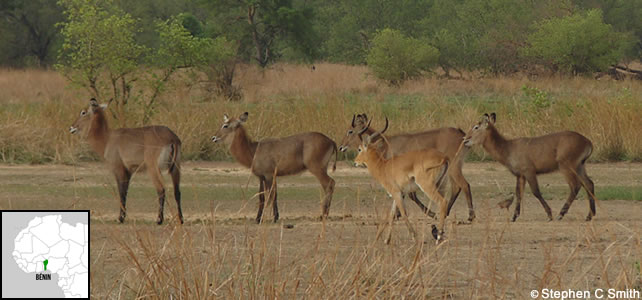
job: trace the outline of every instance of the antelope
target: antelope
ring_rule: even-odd
[[[156,188],[160,206],[158,214],[157,224],[162,224],[165,198],[165,190],[161,173],[166,170],[171,176],[174,189],[174,195],[178,208],[178,213],[181,224],[183,223],[183,218],[181,206],[180,179],[180,155],[181,141],[170,129],[164,126],[150,126],[135,128],[110,129],[107,120],[105,113],[106,104],[99,105],[96,99],[92,98],[89,102],[88,108],[81,110],[80,115],[70,128],[70,134],[85,132],[88,143],[95,152],[104,159],[105,163],[116,179],[121,203],[119,219],[120,223],[124,222],[126,215],[126,203],[127,193],[131,177],[135,172],[147,170]]]
[[[399,209],[408,229],[416,240],[416,234],[409,222],[403,201],[404,194],[410,191],[414,192],[418,188],[434,201],[438,203],[440,208],[439,224],[436,231],[433,225],[433,235],[438,242],[442,240],[445,220],[447,213],[447,202],[439,191],[439,187],[448,169],[449,160],[446,155],[434,149],[426,149],[419,151],[412,151],[387,159],[377,148],[376,143],[388,127],[388,119],[384,129],[371,135],[366,135],[358,149],[358,154],[355,160],[356,166],[365,165],[370,173],[384,188],[393,199],[393,204],[388,220],[390,229],[385,240],[386,245],[390,243],[392,228],[392,224],[397,208]],[[369,127],[369,124],[360,131],[359,135],[365,134]],[[377,239],[382,231],[380,230],[377,235]]]
[[[465,153],[468,149],[460,147],[465,134],[461,129],[445,127],[422,132],[402,134],[390,136],[386,136],[388,143],[378,146],[386,159],[412,151],[418,151],[428,149],[434,149],[444,154],[449,158],[450,164],[448,175],[451,182],[451,190],[447,214],[449,214],[452,207],[461,191],[463,191],[466,198],[469,210],[468,222],[472,222],[475,218],[475,214],[472,201],[472,196],[469,184],[463,175],[462,170]],[[371,135],[376,131],[366,126],[368,119],[367,114],[360,114],[353,117],[351,125],[343,139],[339,150],[344,152],[350,149],[359,147],[361,140],[361,134]],[[426,214],[433,217],[434,213],[426,208],[413,191],[409,196],[420,208]]]
[[[267,139],[257,142],[251,140],[243,126],[248,118],[248,112],[244,112],[237,118],[230,118],[225,113],[223,124],[216,134],[211,138],[214,143],[221,141],[225,144],[232,155],[239,163],[248,168],[260,180],[259,205],[256,222],[261,223],[265,200],[265,194],[268,190],[268,202],[273,204],[274,223],[278,221],[279,215],[277,201],[276,177],[299,174],[307,170],[316,177],[324,190],[325,196],[321,204],[321,219],[328,217],[335,182],[327,173],[328,166],[333,154],[335,155],[335,161],[333,167],[333,172],[336,168],[337,148],[335,142],[323,134],[316,132],[307,132],[281,138]]]
[[[517,179],[515,197],[517,201],[512,221],[516,221],[520,214],[521,200],[523,196],[525,183],[528,182],[532,193],[540,202],[547,214],[550,222],[552,218],[551,209],[541,195],[537,180],[537,175],[549,173],[559,170],[565,178],[570,188],[570,193],[557,218],[561,220],[570,207],[581,187],[585,189],[589,198],[590,211],[585,221],[590,221],[595,214],[595,203],[594,184],[586,173],[585,162],[590,157],[593,147],[590,140],[577,132],[569,131],[558,132],[542,136],[526,138],[507,139],[501,135],[495,126],[496,113],[489,114],[484,114],[482,120],[472,127],[464,139],[465,146],[469,147],[479,144],[496,160],[505,166]],[[500,207],[508,209],[513,202],[513,198],[499,203]]]

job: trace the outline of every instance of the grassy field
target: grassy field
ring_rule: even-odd
[[[590,164],[587,170],[595,182],[598,199],[597,215],[593,222],[583,222],[589,207],[583,192],[562,222],[547,222],[545,212],[529,192],[523,202],[521,216],[516,223],[508,222],[513,212],[499,209],[496,204],[511,195],[515,178],[497,163],[467,163],[463,170],[472,187],[477,218],[472,224],[463,224],[469,214],[461,196],[447,222],[445,242],[436,246],[430,234],[430,224],[437,222],[424,216],[414,204],[407,202],[412,222],[424,242],[416,244],[402,223],[395,225],[392,246],[373,239],[391,203],[383,190],[371,179],[366,170],[340,163],[336,172],[330,174],[338,181],[329,221],[319,222],[321,192],[317,181],[309,173],[279,180],[279,201],[281,220],[276,224],[271,222],[271,208],[266,210],[266,223],[258,225],[252,221],[256,213],[258,182],[247,170],[234,163],[200,163],[183,164],[183,207],[186,223],[182,226],[176,224],[176,205],[170,196],[166,205],[167,224],[159,226],[154,223],[158,206],[151,182],[144,173],[134,178],[128,200],[128,217],[124,225],[117,223],[118,203],[114,181],[100,164],[30,166],[26,165],[0,166],[0,209],[91,209],[91,293],[94,298],[129,299],[137,297],[198,299],[203,298],[394,298],[404,297],[438,299],[528,299],[530,290],[548,288],[558,290],[608,288],[641,288],[639,265],[642,260],[641,232],[642,198],[642,163]],[[560,174],[541,176],[540,182],[545,197],[556,214],[565,200],[568,190]]]
[[[29,70],[0,70],[0,209],[91,209],[91,295],[97,299],[208,299],[212,298],[279,299],[423,298],[428,299],[530,299],[530,290],[642,289],[641,263],[642,201],[642,84],[637,81],[599,81],[588,78],[484,78],[476,80],[446,80],[428,79],[409,82],[398,88],[384,86],[369,76],[366,67],[318,64],[314,72],[306,66],[278,65],[264,71],[245,66],[238,70],[236,84],[242,87],[244,101],[232,103],[217,99],[197,84],[177,81],[160,100],[151,123],[170,126],[183,141],[182,190],[185,225],[177,225],[175,200],[169,195],[165,207],[166,224],[155,225],[158,203],[152,183],[144,174],[135,176],[128,195],[128,216],[124,225],[117,222],[119,204],[115,182],[83,139],[69,134],[68,129],[90,96],[85,91],[69,87],[63,77],[53,71]],[[413,203],[406,203],[421,241],[415,243],[403,224],[395,225],[391,246],[374,239],[392,202],[365,169],[349,166],[350,160],[339,162],[337,171],[330,174],[337,183],[328,221],[320,222],[321,187],[310,173],[278,180],[281,221],[273,224],[271,210],[267,207],[264,224],[255,224],[258,182],[247,170],[232,161],[224,148],[209,141],[222,122],[223,113],[237,115],[248,110],[247,130],[253,138],[284,136],[303,131],[320,131],[339,143],[353,114],[365,112],[374,119],[373,127],[380,128],[384,117],[390,118],[389,134],[445,126],[467,129],[486,112],[498,112],[497,128],[508,137],[537,135],[565,129],[578,131],[592,140],[595,149],[586,170],[596,185],[597,215],[592,222],[583,222],[589,207],[583,191],[562,222],[549,222],[540,204],[527,190],[518,222],[509,222],[513,212],[500,209],[496,203],[513,196],[515,177],[477,148],[470,152],[463,173],[471,185],[477,217],[472,224],[465,223],[469,212],[461,195],[446,223],[446,241],[436,246],[429,231],[435,220],[425,217]],[[539,177],[540,186],[555,215],[560,211],[569,190],[560,173]],[[112,125],[141,126],[142,106],[131,102],[124,120],[112,120]]]
[[[306,66],[278,65],[264,71],[251,67],[241,67],[235,82],[242,87],[244,102],[230,102],[218,100],[198,85],[177,81],[160,100],[150,123],[168,125],[183,141],[183,160],[230,160],[224,149],[211,143],[209,139],[221,125],[223,114],[237,115],[245,111],[251,113],[246,127],[253,138],[289,135],[303,131],[319,131],[337,141],[342,138],[353,114],[365,112],[374,119],[373,126],[381,128],[384,116],[390,119],[390,133],[415,131],[444,126],[460,127],[467,131],[486,112],[498,112],[497,126],[508,137],[539,135],[561,130],[576,130],[592,140],[595,149],[590,161],[642,161],[642,140],[639,136],[642,120],[642,84],[638,81],[599,81],[589,78],[550,78],[533,81],[526,78],[485,78],[472,81],[427,79],[409,82],[398,88],[389,87],[374,80],[365,67],[319,64],[314,72]],[[68,164],[97,159],[81,139],[68,133],[68,129],[90,97],[86,91],[69,87],[62,76],[52,71],[29,70],[25,71],[0,70],[0,161],[10,163],[63,163]],[[142,106],[131,102],[123,122],[128,126],[141,126]],[[478,148],[469,155],[469,160],[478,161],[487,158]],[[118,127],[115,121],[111,127]]]

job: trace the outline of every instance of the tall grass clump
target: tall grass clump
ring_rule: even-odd
[[[339,142],[345,133],[353,114],[366,112],[373,120],[373,128],[381,127],[385,116],[390,119],[390,134],[447,126],[458,127],[466,131],[486,112],[497,112],[497,127],[507,137],[532,136],[563,130],[574,130],[586,136],[593,142],[594,151],[590,161],[642,161],[642,140],[639,135],[642,118],[642,84],[636,81],[598,81],[586,78],[557,77],[532,81],[525,78],[484,78],[473,81],[428,79],[409,81],[398,87],[381,86],[374,78],[368,77],[366,67],[320,64],[313,70],[305,66],[284,64],[263,71],[253,66],[240,66],[235,84],[243,88],[244,101],[232,102],[211,99],[206,90],[197,85],[175,84],[158,99],[156,111],[148,123],[167,125],[177,133],[183,142],[185,160],[218,160],[229,159],[227,151],[209,140],[221,124],[224,112],[234,116],[248,110],[251,116],[246,126],[254,139],[284,136],[304,131],[320,131]],[[3,70],[0,74],[0,161],[12,163],[72,163],[79,159],[96,159],[88,150],[85,142],[68,134],[68,128],[90,96],[79,90],[67,89],[59,74],[49,71],[17,71]],[[142,126],[145,115],[144,107],[134,107],[127,110],[127,126]],[[472,160],[482,160],[488,158],[481,149],[474,149],[468,157]],[[37,78],[33,85],[25,84],[26,78]]]
[[[415,243],[400,225],[396,228],[392,246],[374,240],[376,227],[358,220],[340,224],[306,223],[287,230],[281,223],[246,226],[230,226],[216,219],[213,212],[211,218],[193,224],[161,226],[115,226],[104,242],[117,245],[116,252],[108,255],[100,251],[95,256],[92,269],[110,268],[118,270],[117,274],[106,272],[92,273],[92,296],[99,298],[226,299],[292,299],[297,298],[326,299],[373,298],[484,299],[524,299],[533,289],[575,290],[612,289],[623,290],[639,287],[640,239],[635,231],[618,223],[601,224],[585,223],[567,227],[562,238],[556,234],[537,236],[529,243],[521,243],[524,237],[511,224],[486,218],[474,229],[480,233],[469,239],[458,236],[458,226],[452,226],[447,241],[435,246],[426,223],[416,222],[424,242]],[[622,233],[619,238],[610,234],[615,231]]]

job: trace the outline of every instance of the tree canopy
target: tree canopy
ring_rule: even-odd
[[[166,46],[158,30],[158,23],[177,19],[190,36],[209,39],[233,52],[235,62],[250,63],[265,67],[275,62],[302,62],[325,61],[350,64],[370,64],[369,57],[376,57],[375,40],[381,32],[395,32],[407,39],[417,41],[425,51],[429,47],[438,51],[435,63],[449,76],[454,72],[479,71],[483,74],[510,74],[529,66],[539,65],[554,72],[577,74],[602,71],[614,64],[642,58],[642,0],[574,0],[552,1],[510,0],[359,0],[349,1],[327,0],[310,1],[302,0],[144,0],[134,1],[112,0],[66,0],[58,2],[45,0],[6,0],[0,2],[0,65],[12,67],[45,67],[57,64],[75,68],[70,57],[84,55],[74,45],[91,41],[79,36],[72,42],[73,22],[83,22],[95,31],[104,30],[105,36],[95,42],[106,44],[122,42],[125,38],[134,48],[104,47],[104,56],[121,55],[123,59],[108,68],[128,68],[132,66],[153,65],[152,60],[145,59],[146,53],[155,53]],[[104,16],[93,20],[88,17],[97,13],[88,8],[74,21],[72,9],[83,3],[100,7],[101,3],[109,3],[110,8],[103,12]],[[120,36],[109,36],[110,29],[128,33]]]

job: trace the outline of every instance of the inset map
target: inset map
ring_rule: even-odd
[[[31,298],[87,298],[89,294],[89,211],[2,211],[2,297]]]

